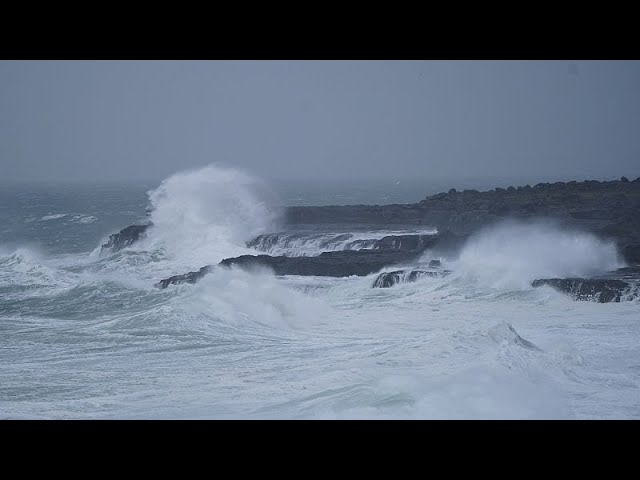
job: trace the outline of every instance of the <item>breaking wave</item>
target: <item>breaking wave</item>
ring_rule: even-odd
[[[327,251],[356,250],[373,248],[376,242],[386,236],[410,234],[427,235],[435,235],[438,229],[430,228],[415,230],[376,230],[360,232],[335,232],[331,233],[325,232],[280,232],[261,235],[250,242],[248,246],[262,252],[275,256],[283,255],[288,256],[316,256]]]
[[[175,174],[163,181],[159,187],[149,193],[153,226],[149,231],[148,240],[152,246],[163,248],[170,257],[184,260],[188,265],[216,263],[226,256],[234,255],[245,248],[245,242],[276,227],[282,214],[276,195],[260,180],[240,170],[213,165],[201,169]]]

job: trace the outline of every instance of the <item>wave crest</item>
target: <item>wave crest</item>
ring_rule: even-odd
[[[154,190],[148,193],[152,208],[151,219],[153,226],[149,232],[149,239],[153,245],[163,247],[168,254],[177,258],[193,259],[199,265],[218,262],[225,256],[237,253],[238,247],[245,248],[245,242],[277,227],[280,222],[281,210],[276,196],[264,182],[241,170],[214,165],[210,165],[201,169],[177,173],[166,179]]]

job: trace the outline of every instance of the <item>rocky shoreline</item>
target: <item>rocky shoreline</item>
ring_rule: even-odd
[[[522,220],[540,218],[554,219],[562,226],[578,228],[591,232],[602,238],[614,240],[627,263],[632,265],[640,264],[640,177],[631,181],[622,176],[621,180],[600,182],[596,181],[541,183],[532,187],[528,185],[516,187],[500,188],[482,192],[475,190],[458,191],[454,189],[428,197],[414,204],[321,206],[287,207],[285,214],[285,228],[292,228],[307,225],[339,224],[346,225],[388,225],[397,224],[435,227],[441,232],[447,231],[459,237],[463,238],[484,227],[508,218]],[[116,251],[129,246],[143,237],[150,224],[130,226],[112,235],[102,250]]]
[[[631,182],[623,176],[620,180],[599,182],[598,181],[541,183],[534,186],[499,188],[487,191],[467,190],[459,191],[455,189],[429,196],[415,204],[298,207],[287,208],[286,221],[288,225],[313,224],[403,224],[426,225],[464,237],[484,227],[505,219],[515,219],[522,220],[540,218],[552,219],[562,226],[582,229],[616,242],[627,263],[640,265],[640,177]]]
[[[427,241],[412,237],[421,237],[408,235],[402,236],[404,242],[384,240],[375,248],[324,252],[316,256],[300,256],[296,257],[261,255],[246,255],[222,260],[216,267],[236,267],[250,270],[260,268],[268,268],[278,275],[324,276],[335,277],[364,276],[375,273],[388,266],[404,263],[411,264],[426,250],[451,240],[453,236],[435,234]],[[173,284],[194,283],[212,270],[215,266],[205,266],[197,272],[191,272],[161,280],[156,286],[163,288]]]
[[[551,219],[559,225],[593,233],[600,238],[614,241],[627,264],[640,266],[640,178],[630,181],[623,177],[616,181],[557,182],[495,189],[482,192],[476,190],[450,191],[429,196],[416,204],[292,207],[286,208],[284,228],[295,230],[304,226],[343,225],[398,225],[436,228],[439,233],[432,235],[409,234],[403,235],[390,235],[377,239],[358,239],[344,244],[344,250],[326,251],[314,256],[250,255],[224,259],[217,267],[269,268],[277,275],[305,275],[343,277],[369,275],[390,266],[407,265],[407,269],[381,273],[374,283],[373,287],[388,288],[398,283],[415,281],[424,276],[437,276],[443,273],[409,266],[426,250],[457,251],[471,234],[494,223],[508,219],[520,220]],[[534,287],[548,285],[577,299],[605,302],[618,301],[631,291],[640,272],[632,268],[631,281],[615,278],[571,279],[539,279],[532,283]],[[130,226],[111,236],[102,247],[102,252],[114,252],[129,246],[143,238],[152,223]],[[181,283],[194,283],[216,267],[209,265],[197,271],[174,276],[160,281],[157,286],[162,288]],[[266,234],[247,242],[247,247],[265,251],[278,241],[278,234]],[[348,241],[349,235],[338,235],[331,241]]]

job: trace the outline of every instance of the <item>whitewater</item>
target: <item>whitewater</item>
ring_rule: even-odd
[[[176,174],[157,185],[2,190],[0,203],[0,419],[168,418],[221,419],[249,418],[270,419],[627,419],[640,417],[640,303],[636,300],[613,303],[578,302],[548,287],[530,287],[535,278],[600,274],[624,266],[614,246],[586,233],[565,230],[550,221],[509,222],[487,228],[471,237],[458,255],[449,257],[426,250],[421,262],[438,260],[453,273],[380,289],[371,287],[378,274],[342,278],[291,276],[277,277],[268,270],[215,269],[197,283],[155,288],[159,280],[242,254],[306,256],[350,248],[363,248],[386,235],[407,233],[436,234],[434,226],[348,225],[294,229],[285,225],[280,192],[250,173],[215,165]],[[143,239],[118,252],[101,250],[109,235],[133,223],[150,220],[153,224]]]

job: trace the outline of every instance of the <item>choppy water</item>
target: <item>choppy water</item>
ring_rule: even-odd
[[[606,304],[577,302],[548,288],[531,289],[528,282],[538,275],[591,273],[619,266],[610,245],[542,224],[506,227],[477,236],[458,257],[441,259],[454,272],[445,278],[427,278],[386,289],[371,289],[375,276],[345,278],[291,277],[277,278],[268,272],[251,273],[218,269],[195,285],[179,285],[162,290],[152,287],[158,279],[192,270],[229,256],[255,252],[244,245],[257,234],[281,231],[277,196],[254,178],[239,172],[214,167],[172,177],[151,195],[153,227],[146,239],[120,252],[100,256],[98,247],[109,234],[145,218],[150,185],[108,186],[25,186],[2,189],[0,201],[0,418],[640,418],[640,306],[637,301]],[[321,242],[347,233],[358,239],[382,234],[389,226],[373,230],[314,231],[297,238],[298,244],[280,245],[281,253],[294,254],[298,247],[311,255],[327,247]],[[509,325],[540,350],[526,348],[514,340]],[[339,239],[332,248],[345,248]]]

